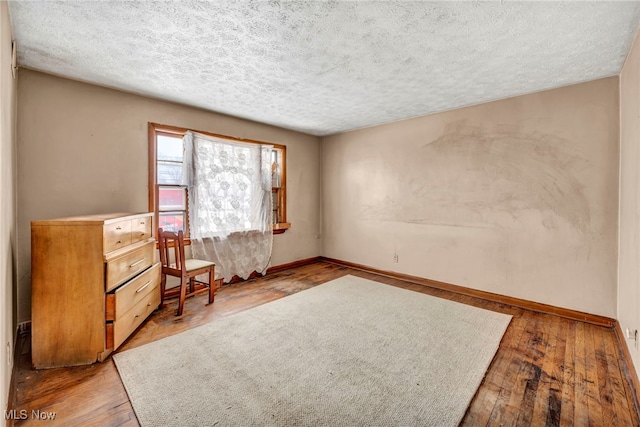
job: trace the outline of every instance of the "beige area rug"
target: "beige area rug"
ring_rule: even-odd
[[[496,351],[510,320],[510,316],[449,301],[351,276],[347,276],[313,288],[116,355],[114,359],[141,426],[456,426],[460,422]]]

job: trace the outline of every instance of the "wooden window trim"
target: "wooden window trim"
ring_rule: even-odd
[[[168,136],[177,137],[183,137],[189,129],[190,131],[218,138],[239,142],[265,145],[270,145],[282,151],[282,162],[280,200],[282,211],[280,222],[273,224],[273,234],[281,234],[291,227],[290,223],[286,221],[287,216],[286,201],[286,173],[287,169],[286,162],[286,145],[249,139],[244,139],[203,131],[150,122],[148,123],[149,183],[149,211],[154,213],[154,224],[159,224],[159,211],[157,207],[159,196],[157,181],[157,156],[156,137],[163,134]],[[190,245],[188,221],[188,218],[184,218],[187,224],[185,243]]]

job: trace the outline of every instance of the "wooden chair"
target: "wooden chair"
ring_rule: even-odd
[[[177,316],[182,315],[185,299],[190,296],[208,291],[209,295],[209,304],[214,303],[215,284],[214,275],[215,267],[215,263],[207,261],[195,259],[185,259],[184,242],[183,231],[177,233],[165,231],[161,228],[158,231],[158,236],[161,265],[161,303],[163,306],[165,298],[179,297],[179,304],[177,312]],[[180,286],[166,290],[167,275],[174,276],[180,278]],[[208,274],[209,278],[208,283],[195,280],[195,277],[203,274]],[[173,252],[174,263],[172,261],[171,252]]]

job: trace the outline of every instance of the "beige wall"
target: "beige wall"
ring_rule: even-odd
[[[273,266],[320,255],[319,225],[319,169],[320,143],[318,138],[291,131],[82,83],[28,70],[21,70],[18,89],[18,219],[19,257],[18,312],[20,321],[30,320],[30,221],[67,215],[125,211],[146,211],[148,207],[148,155],[147,122],[154,122],[245,138],[287,145],[288,220],[293,226],[286,233],[274,236]]]
[[[16,329],[15,289],[15,259],[16,245],[15,236],[16,212],[15,173],[16,169],[15,150],[15,121],[16,81],[12,78],[11,65],[11,44],[12,34],[7,2],[3,0],[0,4],[0,201],[0,343],[1,347],[0,352],[0,414],[7,406],[13,361],[14,334]]]
[[[323,139],[323,255],[381,269],[408,274],[609,317],[616,317],[618,166],[618,78],[614,77],[341,134]],[[393,262],[394,253],[398,254],[398,263]]]
[[[620,78],[620,214],[619,249],[618,318],[623,332],[627,329],[640,330],[640,172],[640,36],[637,36],[623,68]],[[637,341],[626,340],[637,372],[640,372],[640,352]]]

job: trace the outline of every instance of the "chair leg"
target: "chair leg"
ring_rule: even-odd
[[[160,285],[161,299],[160,306],[163,307],[164,305],[165,294],[166,288],[166,274],[162,273],[164,274],[161,274],[161,280]]]
[[[214,303],[215,291],[214,268],[210,268],[209,271],[209,304],[210,304]]]
[[[186,296],[186,289],[188,285],[188,280],[185,276],[181,279],[180,288],[179,304],[178,308],[177,315],[178,316],[182,315],[185,300]]]

